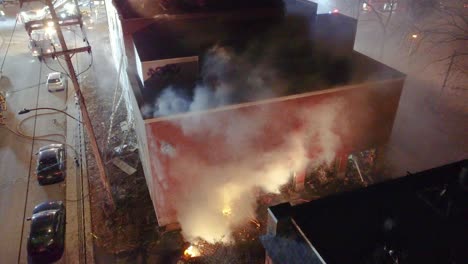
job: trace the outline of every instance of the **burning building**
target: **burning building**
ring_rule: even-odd
[[[124,37],[113,44],[117,62],[127,68],[130,78],[124,80],[132,89],[130,100],[134,105],[136,124],[140,146],[139,150],[149,190],[160,226],[180,222],[186,238],[201,237],[208,241],[229,240],[229,229],[252,217],[255,205],[254,188],[259,188],[266,192],[275,192],[292,177],[298,190],[303,187],[308,169],[325,164],[333,166],[338,177],[344,177],[349,158],[371,151],[377,163],[390,136],[405,76],[401,73],[353,50],[357,21],[337,13],[316,15],[317,5],[308,1],[296,0],[262,1],[250,6],[244,1],[229,9],[222,5],[194,7],[187,12],[170,13],[174,9],[159,10],[159,15],[122,19],[120,24],[111,16],[110,21],[117,33]],[[371,171],[359,171],[360,178],[370,177]],[[371,170],[378,169],[373,164]]]

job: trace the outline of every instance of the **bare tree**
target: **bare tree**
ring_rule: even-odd
[[[448,59],[452,56],[451,51],[456,50],[456,56],[464,56],[468,55],[468,7],[464,0],[447,0],[425,8],[425,12],[414,10],[415,6],[412,6],[412,12],[413,16],[409,17],[408,21],[415,31],[421,35],[421,42],[423,41],[428,44],[429,49],[436,45],[439,49],[446,45],[450,51],[443,59]]]
[[[468,35],[468,8],[464,0],[446,0],[441,2],[433,0],[421,0],[417,1],[409,0],[388,0],[386,1],[358,0],[358,4],[361,12],[364,11],[370,12],[376,19],[382,30],[382,42],[378,58],[382,58],[384,51],[387,38],[391,36],[405,40],[409,40],[410,44],[409,56],[419,50],[423,46],[429,49],[438,49],[438,54],[442,54],[442,59],[448,59],[452,56],[452,51],[456,50],[456,56],[466,56],[468,53],[467,47]],[[442,49],[446,49],[448,53],[441,52]],[[359,19],[359,13],[356,17]],[[397,17],[393,16],[397,13]]]

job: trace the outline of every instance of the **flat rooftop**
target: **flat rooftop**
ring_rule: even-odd
[[[353,19],[340,14],[327,14],[315,15],[317,4],[287,0],[286,13],[274,16],[245,18],[219,17],[215,19],[204,17],[189,19],[159,20],[132,35],[140,63],[194,56],[198,57],[198,73],[191,78],[165,78],[162,82],[159,76],[145,80],[141,88],[142,100],[141,105],[144,118],[152,118],[157,102],[167,88],[171,89],[172,97],[179,97],[177,113],[188,112],[182,108],[193,100],[196,88],[205,87],[208,94],[224,93],[223,89],[229,86],[233,95],[221,100],[223,104],[212,105],[208,109],[229,105],[328,89],[346,85],[403,78],[404,74],[354,51],[353,52],[354,38],[357,22]]]
[[[257,35],[271,29],[273,25],[278,23],[275,19],[261,20],[240,20],[232,21],[220,20],[214,21],[210,19],[198,19],[189,22],[184,20],[168,21],[159,21],[133,34],[133,39],[141,61],[149,61],[191,56],[202,56],[207,50],[216,45],[227,46],[234,48],[240,51],[246,48],[247,43],[252,41]]]
[[[297,16],[289,16],[284,18],[275,18],[256,20],[225,20],[199,19],[187,21],[159,21],[137,32],[133,36],[136,49],[141,62],[155,61],[174,58],[198,56],[199,73],[189,81],[178,79],[166,79],[162,82],[157,78],[151,78],[145,81],[141,90],[144,105],[147,109],[142,111],[145,118],[156,117],[143,113],[147,111],[154,112],[148,107],[154,107],[157,100],[168,87],[187,104],[193,99],[196,87],[205,87],[213,93],[221,86],[236,86],[235,95],[224,101],[224,105],[228,105],[333,88],[340,86],[367,82],[388,80],[405,77],[402,73],[352,50],[353,39],[349,40],[351,44],[346,55],[336,55],[324,45],[320,45],[320,39],[314,38],[312,26],[308,18]],[[338,14],[330,14],[331,18],[339,20],[345,16]],[[220,62],[224,56],[228,56],[227,62]],[[185,112],[183,109],[175,112]]]
[[[113,0],[114,4],[119,11],[119,14],[125,19],[148,18],[154,18],[159,16],[170,15],[205,13],[232,11],[238,10],[239,11],[256,8],[268,8],[280,6],[283,4],[283,0],[141,0],[129,1],[131,0],[117,1]]]
[[[461,263],[467,259],[468,229],[466,222],[468,215],[468,174],[468,159],[411,175],[352,192],[335,195],[286,209],[284,204],[269,208],[277,218],[288,216],[297,223],[299,228],[327,263],[391,263],[384,261],[383,247],[392,248],[402,263]],[[464,178],[460,177],[462,169],[466,170]]]

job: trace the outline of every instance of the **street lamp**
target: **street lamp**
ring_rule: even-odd
[[[414,43],[418,37],[418,35],[416,34],[412,34],[411,37],[410,46],[408,54],[409,57],[411,55]]]
[[[59,109],[47,107],[42,107],[38,108],[34,108],[30,109],[24,108],[17,113],[20,115],[25,114],[31,112],[31,111],[42,110],[50,110],[60,112],[66,115],[80,123],[82,123],[82,121],[81,121],[76,118],[72,116],[66,112]]]
[[[408,56],[408,71],[411,63],[411,57],[413,50],[414,43],[415,43],[418,37],[418,35],[416,34],[412,34],[411,37],[410,42],[410,46],[409,48],[407,58]]]

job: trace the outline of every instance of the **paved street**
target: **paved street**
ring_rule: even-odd
[[[61,112],[39,111],[36,117],[33,112],[22,115],[16,113],[23,108],[51,107],[59,109],[79,118],[79,112],[75,104],[74,93],[71,81],[66,91],[51,93],[47,91],[45,84],[47,74],[53,71],[64,72],[65,62],[49,59],[44,64],[32,57],[28,47],[28,36],[22,24],[17,24],[3,68],[3,77],[0,82],[0,88],[6,95],[8,111],[7,125],[13,132],[0,127],[0,231],[3,235],[0,244],[0,263],[27,263],[26,247],[30,224],[26,219],[31,216],[33,207],[38,203],[49,200],[66,200],[67,214],[66,248],[63,258],[57,263],[83,263],[82,258],[89,257],[84,253],[85,241],[91,238],[86,236],[85,227],[90,234],[90,226],[84,227],[86,215],[81,198],[88,192],[86,186],[81,186],[87,170],[75,165],[74,158],[83,159],[84,155],[82,147],[82,128],[74,119],[66,118]],[[67,142],[67,180],[63,183],[44,186],[38,185],[35,173],[36,155],[39,148],[52,142],[46,140]],[[11,5],[6,7],[7,19],[0,22],[0,59],[4,58],[15,23],[15,16],[19,6]],[[71,48],[81,45],[82,34],[78,30],[65,30],[64,35]],[[88,54],[74,56],[76,71],[80,72],[87,68],[90,62]],[[18,128],[24,135],[35,136],[35,140],[13,134]]]
[[[5,129],[0,129],[0,170],[1,174],[0,215],[2,222],[0,226],[0,232],[5,235],[1,242],[0,251],[0,263],[26,263],[26,241],[29,231],[29,223],[25,219],[31,215],[32,209],[36,204],[48,200],[63,200],[65,196],[65,189],[64,184],[56,184],[48,186],[39,186],[35,177],[36,154],[40,147],[50,143],[42,141],[22,138]],[[47,91],[45,85],[46,76],[51,70],[45,67],[32,57],[27,47],[27,34],[18,24],[3,70],[3,78],[1,82],[1,89],[6,92],[8,111],[8,126],[14,130],[19,124],[24,134],[33,135],[37,137],[49,134],[58,134],[46,138],[63,142],[65,137],[66,120],[62,114],[56,114],[44,115],[21,121],[32,114],[21,116],[15,114],[23,108],[50,107],[61,109],[65,109],[67,101],[66,95],[69,91],[52,94]],[[11,29],[2,29],[1,34],[3,39],[7,39],[11,33]],[[74,167],[73,162],[67,162],[68,171]],[[2,56],[7,49],[4,44],[1,52]]]
[[[0,157],[1,161],[1,182],[2,190],[0,198],[1,202],[0,214],[2,219],[1,232],[7,235],[7,239],[3,239],[0,251],[7,250],[0,253],[1,258],[6,258],[4,263],[14,263],[19,256],[18,250],[21,245],[24,249],[28,230],[27,225],[23,226],[24,219],[29,217],[35,204],[48,200],[64,200],[64,188],[62,184],[40,187],[35,178],[35,155],[40,147],[46,145],[48,142],[33,141],[29,139],[19,138],[8,130],[2,129],[0,133],[1,141]],[[17,59],[4,68],[4,76],[12,82],[12,86],[7,91],[7,104],[9,109],[8,124],[9,128],[15,128],[23,118],[13,114],[25,107],[29,108],[42,107],[65,108],[64,92],[60,95],[49,95],[43,83],[45,79],[44,75],[50,72],[45,70],[36,62],[32,62],[27,53],[16,57]],[[27,120],[22,127],[25,134],[32,135],[60,134],[65,136],[65,118],[60,115],[55,114]],[[64,142],[62,137],[57,135],[47,138]],[[33,88],[21,90],[22,88],[30,86]],[[13,48],[10,53],[17,52]],[[18,254],[10,254],[15,251]]]

